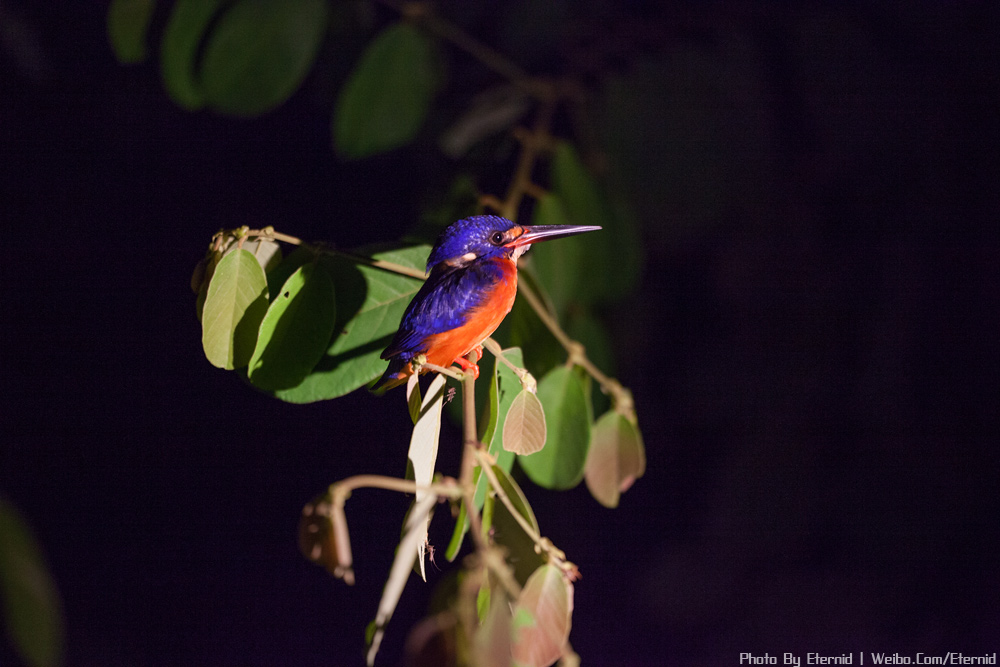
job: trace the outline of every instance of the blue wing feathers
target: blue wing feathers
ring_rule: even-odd
[[[433,272],[405,311],[399,329],[392,342],[381,355],[384,360],[399,356],[405,362],[424,351],[425,341],[429,336],[457,328],[466,322],[471,312],[481,306],[502,276],[502,269],[493,262],[475,263],[463,268],[438,270]]]

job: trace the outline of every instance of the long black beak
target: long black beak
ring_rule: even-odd
[[[516,247],[534,243],[539,241],[548,240],[570,236],[590,231],[601,230],[601,226],[577,225],[534,225],[532,226],[522,226],[523,233],[519,236],[507,244],[507,247]]]

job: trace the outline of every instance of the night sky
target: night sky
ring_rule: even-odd
[[[867,652],[985,654],[1000,650],[1000,454],[998,450],[998,280],[1000,15],[991,3],[926,3],[910,15],[886,6],[803,5],[811,49],[790,50],[775,12],[743,4],[692,18],[692,33],[726,34],[732,21],[743,21],[765,60],[767,108],[745,110],[768,129],[745,164],[767,164],[767,178],[749,179],[750,165],[707,185],[721,193],[672,208],[677,172],[637,171],[635,192],[646,258],[639,292],[604,312],[615,338],[618,377],[634,391],[649,467],[615,511],[602,508],[584,488],[554,493],[523,482],[542,529],[580,568],[571,641],[586,665],[737,665],[740,653]],[[430,186],[425,168],[448,160],[419,147],[357,163],[339,162],[330,147],[328,90],[313,77],[287,105],[255,121],[178,110],[162,90],[155,63],[127,69],[116,62],[104,36],[104,5],[35,8],[22,1],[0,5],[0,223],[3,234],[0,369],[0,494],[20,509],[41,544],[64,603],[68,665],[362,665],[365,625],[373,618],[408,500],[384,491],[359,491],[348,501],[358,584],[349,588],[300,556],[295,535],[302,506],[333,481],[358,473],[404,474],[410,423],[401,395],[378,398],[361,391],[335,401],[296,407],[265,396],[205,361],[188,278],[215,230],[249,224],[348,247],[407,234]],[[411,579],[387,634],[379,664],[400,663],[406,632],[425,612],[434,584],[452,568],[443,564],[428,586]],[[453,424],[444,429],[440,468],[457,474],[460,433]],[[441,520],[431,532],[442,550],[451,527]],[[19,664],[9,645],[0,643],[0,664]],[[657,116],[647,108],[635,110],[638,125]],[[384,173],[402,173],[387,190]]]

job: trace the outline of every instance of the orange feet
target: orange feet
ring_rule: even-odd
[[[459,357],[455,359],[455,363],[461,367],[463,371],[472,373],[474,378],[478,379],[480,372],[477,364],[463,357]],[[482,358],[482,351],[481,347],[478,347],[477,354],[477,361]]]

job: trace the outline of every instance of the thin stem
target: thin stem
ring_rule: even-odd
[[[530,372],[523,368],[517,366],[507,359],[503,353],[500,345],[493,338],[488,338],[483,341],[483,346],[517,375],[521,381],[523,386],[527,388],[533,392],[537,385]]]
[[[480,516],[474,502],[475,487],[473,481],[473,475],[480,444],[477,436],[475,398],[475,373],[466,372],[462,381],[463,385],[463,432],[464,446],[459,481],[467,511],[469,522],[469,529],[476,544],[477,551],[482,552],[488,547],[482,534]],[[475,363],[479,360],[475,352],[471,352],[467,357],[470,362]]]
[[[539,150],[547,141],[557,103],[557,99],[553,87],[549,86],[531,132],[522,134],[522,147],[517,166],[514,173],[511,185],[503,203],[502,214],[509,219],[516,220],[517,211],[522,199],[532,183],[531,174],[535,164]]]
[[[269,228],[248,230],[244,238],[250,236],[255,236],[259,238],[280,241],[305,248],[319,254],[326,254],[343,258],[358,264],[362,264],[394,273],[423,280],[426,279],[426,273],[422,270],[404,266],[396,263],[364,256],[340,250],[326,245],[304,242],[300,238],[281,233]]]
[[[569,337],[561,327],[556,319],[547,309],[536,292],[527,284],[523,282],[519,284],[519,293],[523,295],[544,324],[558,341],[569,353],[569,362],[580,366],[598,382],[604,392],[612,396],[617,409],[628,416],[634,413],[634,408],[631,395],[618,381],[602,372],[586,355],[583,346],[578,342]]]
[[[408,480],[380,475],[368,474],[362,474],[349,477],[336,483],[331,486],[331,495],[335,498],[339,496],[346,499],[353,490],[360,488],[378,488],[405,493],[415,493],[419,491],[424,491],[444,497],[453,498],[459,497],[461,493],[454,483],[443,483],[427,485],[421,485],[412,480]]]

